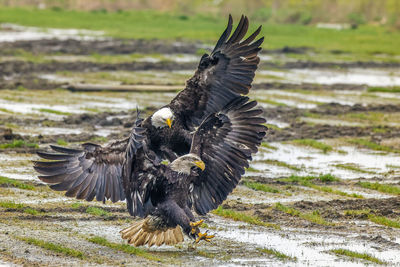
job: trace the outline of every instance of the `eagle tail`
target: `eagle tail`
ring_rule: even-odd
[[[183,241],[184,239],[182,231],[179,225],[174,228],[158,227],[156,224],[155,226],[153,217],[149,216],[147,218],[136,221],[131,225],[120,232],[123,239],[127,239],[128,243],[136,247],[146,245],[150,247],[154,245],[159,246],[164,245],[174,245]]]

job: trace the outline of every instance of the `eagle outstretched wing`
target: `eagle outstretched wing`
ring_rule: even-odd
[[[202,123],[194,135],[190,152],[200,156],[206,166],[204,171],[197,177],[193,180],[193,190],[191,193],[191,201],[197,214],[203,215],[216,208],[221,204],[237,185],[241,177],[245,173],[245,169],[249,166],[248,162],[251,158],[252,153],[256,153],[261,142],[266,133],[267,128],[262,124],[266,122],[264,118],[260,117],[262,113],[261,109],[255,108],[258,102],[254,101],[248,102],[248,97],[239,97],[230,103],[220,112],[208,116]]]
[[[220,111],[226,105],[238,96],[248,94],[260,59],[257,55],[264,38],[261,38],[254,42],[253,41],[260,32],[261,26],[252,34],[247,39],[242,40],[247,32],[249,23],[247,17],[243,16],[234,32],[231,36],[232,26],[232,17],[229,16],[228,26],[221,36],[211,54],[204,54],[201,59],[197,70],[193,77],[187,81],[186,88],[182,91],[173,99],[169,105],[175,112],[184,112],[186,127],[193,129],[199,125],[207,115]]]
[[[66,196],[91,201],[96,197],[96,201],[104,201],[109,198],[113,203],[125,199],[125,195],[122,183],[122,167],[127,155],[129,156],[128,160],[133,160],[134,154],[141,146],[143,128],[139,127],[141,120],[137,120],[135,125],[132,130],[130,137],[122,140],[116,141],[105,147],[91,143],[82,144],[82,149],[73,149],[56,146],[49,146],[57,153],[37,152],[40,157],[49,161],[34,161],[34,169],[41,174],[38,178],[44,182],[49,183],[52,189],[58,191],[66,191]]]

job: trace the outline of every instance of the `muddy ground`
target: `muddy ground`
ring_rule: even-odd
[[[50,144],[76,147],[87,141],[103,144],[127,136],[135,118],[137,106],[146,116],[168,102],[177,93],[172,91],[134,92],[102,91],[83,92],[64,89],[73,84],[128,85],[146,84],[156,89],[161,85],[183,85],[196,68],[199,50],[210,46],[199,43],[129,40],[55,40],[0,42],[0,176],[14,180],[0,181],[0,265],[53,266],[55,261],[60,265],[124,265],[133,266],[176,265],[227,266],[244,265],[255,266],[306,265],[333,266],[375,264],[400,264],[400,94],[391,87],[400,85],[397,62],[346,62],[296,61],[289,54],[319,54],[309,48],[286,48],[264,52],[250,97],[257,100],[264,109],[264,115],[268,122],[269,132],[241,183],[222,206],[230,215],[218,212],[204,216],[203,229],[216,234],[213,242],[194,245],[188,240],[177,246],[165,246],[134,251],[125,248],[118,232],[131,222],[124,203],[89,203],[68,198],[42,184],[33,170],[31,160],[37,159],[36,150],[47,150]],[[338,255],[333,249],[342,249],[367,254],[376,258],[360,259],[353,255]],[[99,57],[111,55],[123,60],[112,63],[96,61]],[[63,246],[57,249],[46,247],[50,243]],[[130,61],[124,56],[141,53]],[[369,89],[378,86],[384,89],[376,91]],[[102,244],[94,241],[104,237]],[[95,52],[97,59],[91,57]]]

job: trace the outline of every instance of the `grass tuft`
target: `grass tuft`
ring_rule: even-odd
[[[356,252],[346,249],[338,248],[340,249],[333,249],[329,251],[337,255],[341,255],[353,258],[361,259],[372,262],[377,264],[381,264],[383,265],[387,263],[371,255],[366,253],[362,253]]]
[[[263,221],[259,218],[256,216],[252,216],[239,212],[230,209],[226,209],[221,206],[219,206],[219,207],[211,212],[214,214],[225,218],[229,218],[234,220],[235,221],[240,221],[255,225],[263,226],[278,229],[280,229],[280,226],[272,223],[268,223]]]
[[[65,112],[61,111],[45,108],[39,108],[41,109],[36,109],[41,112],[54,114],[59,115],[65,115],[67,116],[72,114],[68,112]]]
[[[400,87],[370,87],[366,90],[369,92],[378,92],[395,93],[400,93]]]
[[[296,262],[297,261],[297,257],[293,257],[285,254],[281,252],[274,249],[264,248],[257,248],[258,251],[265,254],[274,256],[274,257],[283,261],[292,261]]]
[[[134,255],[148,259],[148,260],[157,261],[161,262],[162,260],[161,259],[142,249],[138,248],[125,244],[121,244],[110,242],[106,239],[102,237],[96,236],[95,237],[89,238],[88,241],[93,243],[96,244],[108,247],[114,250],[116,250],[124,252],[128,254]]]
[[[341,169],[344,169],[356,172],[364,173],[369,174],[375,174],[376,172],[363,169],[362,169],[356,165],[352,163],[349,163],[345,164],[335,164],[334,166]]]
[[[284,205],[279,202],[275,204],[275,209],[279,210],[293,216],[295,216],[303,219],[316,224],[328,226],[333,226],[336,224],[327,221],[321,217],[318,211],[314,211],[311,213],[303,213],[293,208]]]
[[[392,186],[394,185],[382,184],[378,183],[362,182],[361,181],[356,184],[358,185],[364,188],[365,188],[378,191],[384,193],[392,194],[396,195],[400,195],[400,187]]]
[[[34,143],[29,143],[23,140],[13,140],[13,142],[11,143],[0,144],[0,149],[18,148],[28,147],[29,148],[39,148],[38,144]]]
[[[400,153],[400,150],[392,148],[393,147],[384,146],[368,140],[367,139],[359,138],[357,139],[352,139],[348,141],[351,143],[360,146],[365,147],[372,150],[379,151],[387,152]]]
[[[271,165],[275,165],[280,167],[284,167],[295,171],[301,171],[301,168],[299,168],[293,165],[288,164],[288,163],[276,160],[268,159],[260,161],[260,162]]]
[[[86,209],[86,213],[97,216],[102,216],[107,217],[111,215],[110,213],[101,208],[91,206]]]
[[[329,152],[333,150],[332,146],[326,144],[312,139],[298,139],[291,141],[295,144],[303,146],[310,147],[320,150],[324,153],[325,153]]]
[[[23,183],[17,180],[1,176],[0,177],[0,186],[7,187],[13,187],[21,189],[30,190],[35,190],[35,187],[31,185]]]
[[[257,191],[261,191],[271,193],[281,193],[281,191],[277,189],[261,183],[246,181],[244,181],[243,184],[247,187],[253,189]]]
[[[32,238],[22,237],[18,237],[16,238],[27,243],[31,245],[34,245],[50,251],[51,251],[65,255],[81,259],[85,259],[85,255],[80,251],[66,247],[65,246],[49,242],[38,239]]]

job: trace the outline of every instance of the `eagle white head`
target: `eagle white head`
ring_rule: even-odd
[[[169,164],[170,167],[173,171],[189,175],[191,172],[191,168],[194,167],[200,168],[203,172],[205,168],[205,163],[203,162],[199,156],[190,153],[183,156],[179,157]]]
[[[167,126],[170,128],[171,128],[174,117],[174,116],[171,109],[167,107],[164,107],[154,113],[151,118],[151,122],[154,127],[158,128],[162,128]]]

